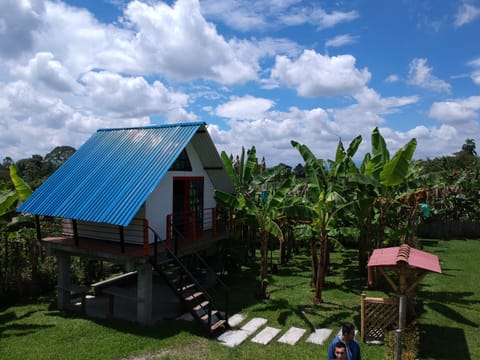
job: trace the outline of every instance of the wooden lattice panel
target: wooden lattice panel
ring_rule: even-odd
[[[361,311],[361,337],[364,342],[373,341],[379,341],[383,342],[385,334],[387,328],[398,324],[399,312],[398,299],[370,298],[362,294]]]

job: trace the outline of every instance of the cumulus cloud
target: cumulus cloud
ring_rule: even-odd
[[[468,123],[474,120],[478,120],[480,116],[479,114],[480,106],[480,96],[473,96],[467,98],[441,102],[434,102],[431,107],[429,113],[429,117],[436,119],[445,124],[458,125],[464,123]]]
[[[13,0],[2,0],[0,3],[0,56],[9,59],[14,58],[32,49],[34,44],[34,32],[38,29],[41,24],[41,17],[44,11],[43,0],[27,0],[23,1]]]
[[[478,18],[480,17],[480,8],[468,3],[465,2],[460,5],[454,18],[454,24],[456,27],[460,27],[470,23],[474,21]]]
[[[99,113],[103,112],[109,116],[122,117],[139,117],[151,115],[163,115],[175,108],[180,108],[186,105],[188,98],[185,94],[171,92],[159,81],[155,81],[151,85],[142,77],[127,77],[114,73],[102,71],[103,72],[89,72],[82,77],[82,81],[85,85],[85,93],[92,108],[96,109]]]
[[[257,98],[248,95],[243,97],[232,97],[229,102],[219,105],[215,110],[215,114],[221,117],[244,120],[255,120],[264,118],[267,112],[274,104],[273,100],[262,98]]]
[[[49,90],[61,92],[77,92],[80,90],[80,86],[65,67],[57,60],[55,59],[53,54],[49,52],[41,52],[43,53],[38,53],[30,60],[26,66],[19,65],[12,70],[13,73],[33,84],[40,85]]]
[[[355,136],[362,135],[365,139],[369,139],[373,128],[384,122],[383,115],[398,111],[403,107],[418,101],[418,97],[396,97],[383,98],[372,89],[365,89],[355,96],[357,103],[342,109],[326,109],[319,107],[311,109],[300,109],[294,106],[287,111],[280,111],[276,110],[273,103],[267,99],[248,96],[240,98],[234,98],[216,108],[216,114],[228,118],[229,130],[222,130],[215,126],[210,127],[210,131],[215,142],[223,150],[230,154],[238,154],[243,146],[248,147],[255,145],[259,155],[277,162],[283,161],[291,165],[301,162],[297,151],[291,147],[290,140],[296,140],[306,144],[321,158],[332,158],[339,139],[348,144]],[[363,144],[362,151],[369,151],[367,144]],[[396,149],[404,145],[405,141],[401,144],[400,137]]]
[[[427,59],[423,58],[415,58],[410,62],[409,67],[408,82],[413,85],[439,92],[450,92],[451,88],[450,84],[436,77],[432,73],[432,68],[427,65]]]
[[[238,58],[230,45],[216,30],[215,26],[204,19],[200,11],[198,0],[179,0],[171,7],[163,3],[152,5],[133,0],[128,6],[125,12],[126,18],[132,27],[136,28],[135,51],[144,71],[152,73],[163,73],[168,77],[182,81],[191,80],[197,77],[201,77],[228,84],[257,79],[256,68],[250,63],[243,62]]]
[[[214,0],[201,0],[202,12],[207,18],[218,20],[230,27],[239,31],[265,30],[273,28],[288,26],[296,26],[304,24],[309,24],[319,29],[330,28],[335,26],[340,23],[352,21],[360,16],[356,11],[342,11],[338,10],[329,12],[314,4],[305,4],[298,0],[281,1],[271,0],[258,1],[254,0],[243,1],[229,0],[216,1]]]
[[[361,90],[370,79],[371,75],[366,68],[360,70],[355,67],[356,59],[351,55],[342,55],[330,57],[326,55],[319,54],[312,50],[305,50],[299,58],[293,61],[285,56],[277,56],[275,65],[271,74],[271,78],[289,87],[296,89],[297,93],[302,96],[309,97],[344,95],[348,95],[353,94]]]

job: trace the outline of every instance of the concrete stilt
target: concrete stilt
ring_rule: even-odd
[[[152,322],[152,268],[150,263],[138,265],[137,297],[137,319],[139,323],[144,324],[148,324]]]
[[[66,309],[70,302],[70,296],[69,292],[65,290],[70,286],[71,282],[70,255],[63,253],[56,253],[57,263],[58,279],[57,294],[57,305],[59,309]]]

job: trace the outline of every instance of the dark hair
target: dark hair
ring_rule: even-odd
[[[350,334],[351,333],[355,331],[355,326],[351,323],[347,322],[342,325],[342,335]]]
[[[344,343],[340,341],[336,343],[335,342],[334,348],[345,348],[346,350],[346,346],[345,343]]]

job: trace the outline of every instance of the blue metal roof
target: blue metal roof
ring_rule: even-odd
[[[89,139],[18,208],[20,212],[127,226],[151,193],[162,179],[178,156],[200,128],[206,132],[205,123],[200,122],[132,128],[100,129]]]

